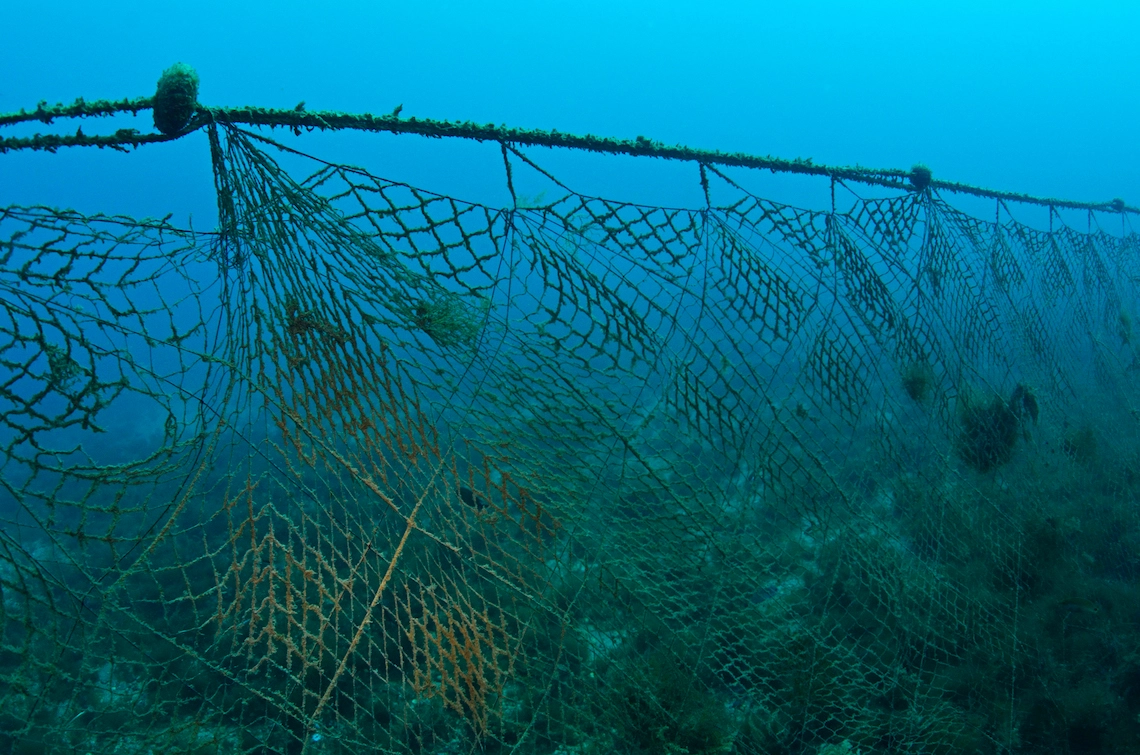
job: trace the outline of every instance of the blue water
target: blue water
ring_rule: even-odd
[[[1140,6],[1128,2],[904,3],[749,3],[549,2],[326,3],[285,1],[272,3],[7,3],[0,33],[0,112],[64,100],[149,96],[162,69],[181,59],[200,72],[202,104],[283,107],[385,113],[403,103],[403,114],[631,138],[640,134],[664,142],[841,164],[904,168],[923,161],[941,178],[1013,191],[1091,201],[1120,197],[1140,205],[1140,153],[1131,146],[1140,109],[1134,90],[1140,65],[1132,43],[1140,26]],[[40,202],[140,215],[193,214],[205,225],[212,206],[204,135],[197,134],[178,143],[145,148],[139,156],[81,150],[55,155],[8,154],[0,158],[0,203]],[[671,204],[689,201],[690,195],[636,196],[658,180],[619,177],[608,167],[587,191]],[[448,152],[416,152],[417,170],[448,170]],[[401,150],[415,149],[416,137],[402,137]],[[149,113],[142,114],[139,130],[150,130]],[[98,124],[85,122],[86,133],[100,133]]]

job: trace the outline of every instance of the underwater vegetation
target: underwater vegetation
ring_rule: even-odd
[[[987,402],[980,402],[976,399],[964,399],[960,415],[961,433],[958,444],[958,453],[965,462],[979,471],[984,472],[1005,464],[1011,459],[1018,436],[1018,419],[1012,408],[1002,397],[994,395]]]
[[[634,638],[604,664],[603,677],[606,690],[599,713],[610,727],[615,750],[636,755],[655,753],[688,753],[692,755],[710,755],[730,752],[735,728],[730,709],[722,698],[710,691],[705,680],[694,678],[693,669],[701,666],[696,652],[700,641],[695,637],[682,637],[675,649],[646,634]]]
[[[909,180],[913,188],[917,191],[921,192],[928,189],[933,179],[932,169],[925,165],[920,163],[913,166],[910,172]]]
[[[460,295],[448,292],[441,292],[417,302],[412,313],[412,321],[416,328],[428,335],[438,346],[446,348],[472,344],[482,329],[487,306],[485,302],[472,304]]]
[[[930,365],[924,361],[914,361],[908,365],[902,376],[902,385],[907,395],[915,402],[922,403],[928,395],[934,383],[934,374]]]
[[[967,390],[963,392],[959,409],[960,432],[957,443],[958,454],[967,464],[981,472],[986,472],[1010,462],[1015,446],[1026,422],[1037,424],[1039,409],[1035,394],[1020,382],[1012,392],[1009,401],[996,394],[982,400]]]
[[[11,681],[0,716],[0,749],[16,752],[359,752],[363,748],[421,755],[464,752],[525,755],[682,754],[801,755],[910,751],[946,755],[1107,755],[1130,751],[1140,732],[1140,520],[1127,504],[1140,494],[1140,454],[1092,440],[1081,426],[1051,456],[1011,455],[985,475],[907,470],[846,491],[856,505],[808,527],[801,516],[807,497],[769,496],[742,507],[671,481],[630,490],[572,532],[537,539],[516,534],[492,491],[447,487],[444,513],[473,527],[458,545],[417,538],[401,563],[401,592],[381,598],[364,637],[369,653],[350,656],[349,670],[337,678],[338,653],[311,655],[301,671],[285,614],[243,625],[240,610],[219,623],[213,597],[229,561],[204,559],[200,541],[182,536],[143,572],[124,581],[117,606],[107,605],[109,622],[89,624],[88,656],[30,634],[9,596],[0,671]],[[255,519],[257,539],[281,568],[305,555],[296,530],[306,513],[284,508]],[[973,408],[1016,428],[1034,419],[1028,398],[987,397]],[[302,569],[248,593],[259,600],[313,590]],[[306,636],[343,643],[344,631],[316,621],[328,607],[310,591]],[[372,594],[358,585],[343,596],[345,626],[358,627]],[[304,718],[335,677],[329,706],[315,723]],[[516,603],[518,585],[544,590],[541,602]],[[254,688],[279,690],[274,701],[255,694]],[[250,656],[273,660],[251,673]],[[223,580],[222,592],[236,602],[236,587]],[[57,733],[79,714],[85,725]],[[257,575],[252,560],[238,574]]]
[[[197,98],[199,83],[199,76],[192,67],[182,63],[177,63],[165,70],[159,80],[154,100],[153,114],[155,127],[163,134],[168,136],[179,134],[190,122],[197,109]]]

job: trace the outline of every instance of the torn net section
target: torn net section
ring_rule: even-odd
[[[495,210],[332,164],[297,180],[249,133],[218,126],[209,135],[221,218],[217,233],[198,236],[163,223],[14,206],[0,210],[0,622],[0,736],[6,744],[65,752],[1044,752],[1064,740],[1131,736],[1137,661],[1123,650],[1136,630],[1137,517],[1125,506],[1136,490],[1134,316],[1138,237],[977,221],[928,192],[854,201],[848,211],[810,212],[756,197],[709,168],[729,202],[695,211],[647,207],[571,194],[544,206]]]

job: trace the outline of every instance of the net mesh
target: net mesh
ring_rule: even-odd
[[[1135,351],[1132,335],[1140,238],[1096,228],[1035,230],[1008,216],[979,221],[929,189],[852,201],[846,210],[806,211],[755,196],[710,165],[701,177],[729,200],[695,210],[642,206],[572,193],[540,206],[484,207],[324,161],[301,179],[264,138],[220,122],[208,128],[219,212],[217,233],[193,233],[168,223],[30,207],[0,207],[0,743],[19,752],[768,753],[1128,752],[1140,735],[1138,546]]]

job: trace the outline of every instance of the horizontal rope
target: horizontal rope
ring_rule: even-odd
[[[29,137],[0,138],[0,153],[27,149],[53,152],[61,147],[86,146],[124,150],[148,143],[166,141],[190,133],[212,120],[234,124],[313,130],[348,130],[413,134],[436,138],[461,138],[484,142],[575,149],[603,154],[620,154],[817,176],[905,190],[926,188],[1010,202],[1080,210],[1140,214],[1140,208],[1128,205],[1120,198],[1104,202],[1084,202],[1035,196],[1023,193],[987,189],[960,182],[933,180],[924,168],[906,170],[822,165],[807,159],[788,159],[700,149],[677,145],[671,146],[640,136],[632,140],[562,133],[556,130],[524,129],[475,123],[399,117],[400,108],[385,116],[304,110],[303,103],[292,110],[249,107],[223,108],[200,108],[198,114],[182,133],[172,137],[156,133],[144,134],[132,129],[122,129],[109,136],[86,135],[80,129],[73,135],[36,135]],[[87,102],[80,99],[69,105],[46,106],[42,101],[34,111],[0,115],[0,126],[32,121],[49,124],[57,118],[102,116],[150,109],[153,97],[124,100]]]

